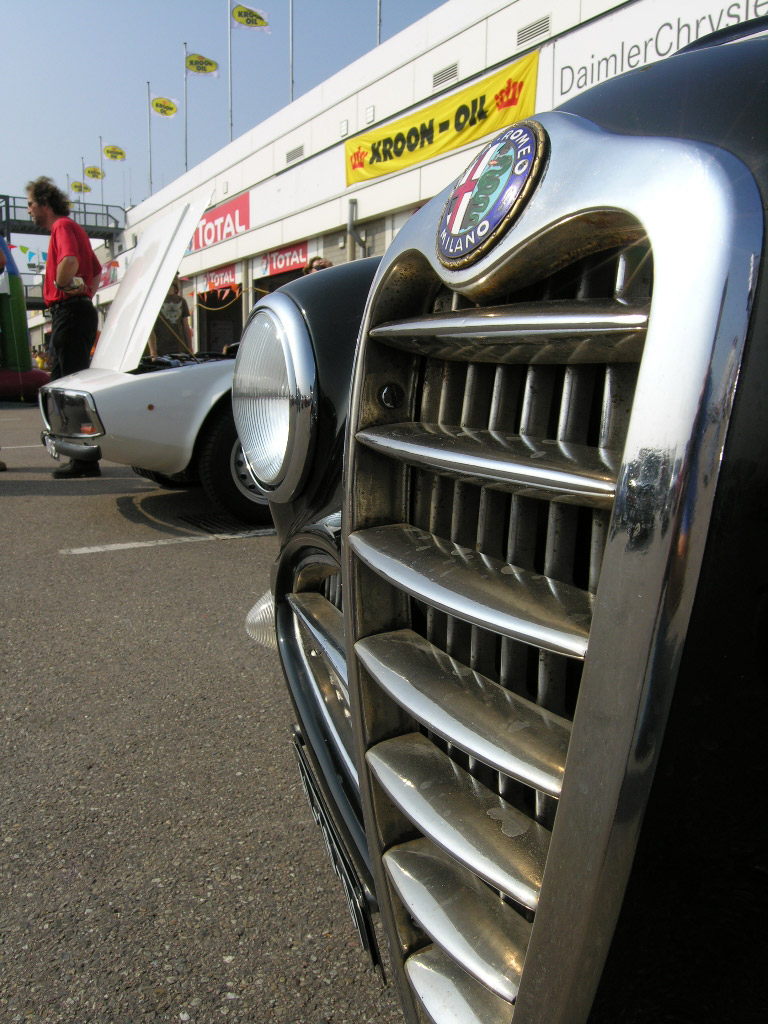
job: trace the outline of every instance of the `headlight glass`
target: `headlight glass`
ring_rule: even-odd
[[[313,351],[304,319],[292,301],[279,293],[263,301],[252,314],[239,347],[233,379],[233,408],[236,425],[249,471],[267,496],[278,501],[289,501],[297,491],[306,470],[312,439],[315,391],[315,367]]]
[[[266,311],[259,311],[251,320],[240,347],[233,391],[238,429],[248,464],[256,479],[267,485],[273,485],[280,479],[289,439],[291,394],[293,390],[290,369],[287,360],[282,325]]]

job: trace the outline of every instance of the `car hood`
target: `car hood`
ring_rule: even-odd
[[[90,365],[95,369],[105,369],[125,372],[137,367],[164,300],[202,214],[210,202],[210,196],[203,194],[170,211],[147,229],[140,238],[114,300],[111,305]]]

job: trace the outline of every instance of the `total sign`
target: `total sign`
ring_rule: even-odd
[[[272,276],[290,271],[303,269],[307,265],[308,253],[307,240],[297,244],[262,254],[261,259],[261,273],[262,277]]]
[[[193,252],[201,250],[230,239],[250,230],[250,195],[246,193],[205,213],[195,231],[189,251]]]

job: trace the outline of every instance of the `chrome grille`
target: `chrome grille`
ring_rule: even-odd
[[[355,651],[363,672],[363,699],[402,724],[373,735],[366,759],[378,790],[385,868],[407,929],[401,935],[407,974],[427,1011],[435,971],[456,961],[481,986],[472,997],[510,1015],[536,907],[560,788],[624,437],[648,319],[651,261],[647,246],[634,246],[595,255],[526,290],[525,300],[482,308],[438,291],[429,314],[381,323],[370,332],[366,359],[391,373],[379,393],[413,412],[409,419],[379,423],[372,409],[357,434],[356,491],[373,521],[348,536],[358,567],[361,634]],[[391,618],[367,635],[370,574],[386,589]],[[405,515],[382,521],[372,503],[383,496],[378,480],[397,481],[388,504]],[[491,948],[479,954],[465,933],[480,921]],[[462,894],[455,913],[443,910],[445,889]],[[421,950],[431,940],[449,956],[430,950],[427,968]],[[596,281],[611,291],[596,295]]]

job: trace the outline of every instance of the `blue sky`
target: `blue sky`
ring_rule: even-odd
[[[121,206],[138,203],[148,195],[147,80],[154,94],[184,101],[183,47],[219,62],[219,79],[194,77],[188,80],[188,159],[190,168],[229,142],[227,50],[229,0],[81,0],[68,6],[49,0],[0,0],[0,38],[4,75],[2,130],[0,149],[0,194],[23,196],[26,181],[45,173],[66,189],[67,180],[81,180],[81,158],[87,165],[99,163],[99,140],[125,149],[126,162],[104,161],[103,201]],[[294,99],[376,46],[377,0],[294,0]],[[232,33],[234,138],[289,103],[289,0],[250,3],[268,14],[272,33],[237,31]],[[151,118],[153,192],[184,172],[184,117],[182,109],[174,119]],[[438,7],[442,0],[382,0],[381,39],[385,40]],[[100,201],[101,183],[91,180],[91,201]]]

